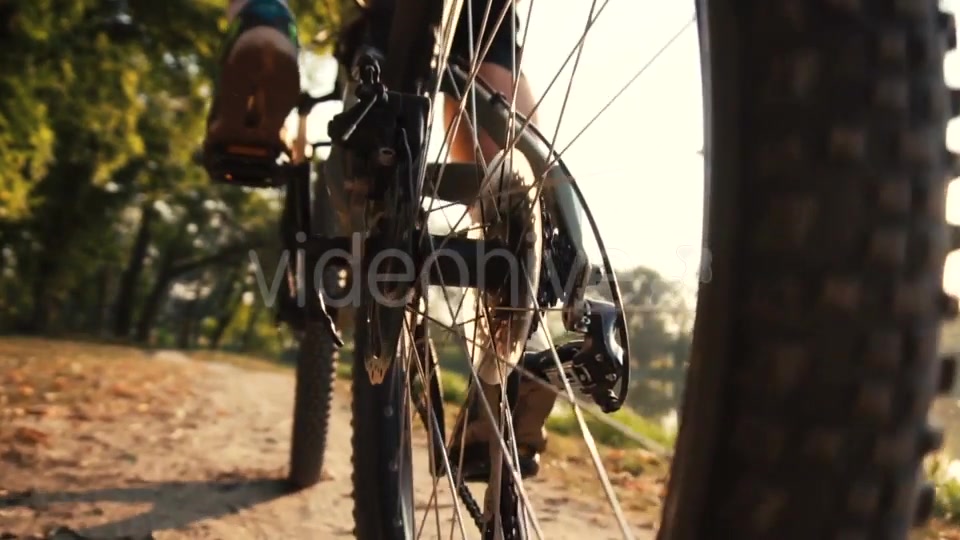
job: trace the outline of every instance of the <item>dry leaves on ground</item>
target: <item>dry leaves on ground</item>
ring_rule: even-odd
[[[65,341],[50,341],[22,338],[6,338],[0,341],[0,459],[22,463],[29,460],[30,451],[55,446],[57,434],[53,429],[44,429],[44,421],[56,419],[70,422],[103,421],[128,421],[135,417],[164,418],[183,414],[177,405],[190,395],[189,384],[185,384],[191,374],[188,367],[150,361],[150,353],[136,348]]]

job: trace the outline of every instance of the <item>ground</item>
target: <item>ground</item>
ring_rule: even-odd
[[[349,394],[345,380],[340,382],[335,401],[324,482],[311,489],[291,494],[283,485],[288,450],[293,381],[290,370],[243,358],[197,355],[192,358],[173,352],[152,353],[128,347],[45,340],[0,338],[0,539],[223,539],[227,540],[352,538],[352,507],[350,479]],[[547,539],[622,539],[580,440],[553,436],[540,478],[527,483]],[[637,539],[652,539],[656,528],[667,463],[647,451],[601,448],[601,454]],[[960,540],[960,529],[937,521],[930,528],[916,533],[918,539]],[[938,403],[938,414],[950,427],[960,422],[956,401]],[[445,537],[461,538],[450,534],[450,504],[440,516]],[[419,471],[426,466],[424,439],[416,447]],[[430,499],[429,484],[417,494],[422,505]],[[436,525],[421,537],[437,538]]]
[[[350,494],[349,393],[345,382],[337,388],[324,482],[309,490],[291,494],[283,486],[289,442],[293,381],[290,371],[237,363],[201,362],[173,352],[152,353],[126,347],[16,338],[0,341],[0,538],[104,538],[303,539],[352,537],[352,502]],[[622,538],[580,442],[558,437],[545,461],[542,477],[527,484],[547,538]],[[640,450],[622,451],[602,449],[636,538],[652,538],[663,488],[664,462]],[[419,470],[426,466],[425,443],[420,439],[416,448]],[[430,499],[430,484],[424,483],[418,495],[421,505]],[[450,537],[451,516],[448,504],[443,526],[443,537]]]

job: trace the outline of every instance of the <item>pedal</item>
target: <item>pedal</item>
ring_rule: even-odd
[[[285,182],[282,167],[276,162],[282,153],[281,149],[260,146],[239,144],[228,144],[206,153],[203,162],[204,167],[214,182],[246,187],[259,188],[273,188],[283,186]]]

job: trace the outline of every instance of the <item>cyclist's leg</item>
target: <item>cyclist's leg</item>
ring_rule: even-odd
[[[524,475],[536,474],[539,468],[539,455],[546,447],[545,422],[556,400],[556,394],[521,377],[518,398],[514,412],[514,425],[521,462],[521,469]],[[496,91],[508,97],[514,95],[513,61],[520,56],[512,25],[507,17],[495,35],[477,74]],[[471,477],[471,467],[477,467],[477,476],[485,477],[484,469],[489,455],[486,442],[490,432],[487,423],[482,421],[484,414],[475,401],[467,415],[466,444],[464,459],[464,473]],[[475,161],[475,146],[468,119],[464,113],[457,131],[452,135],[449,161]],[[474,44],[485,44],[489,38],[488,29],[481,36],[478,27],[490,2],[490,18],[495,21],[507,0],[473,0]],[[516,92],[515,105],[517,112],[529,118],[534,125],[537,117],[530,114],[537,102],[526,79],[520,72]],[[455,57],[469,58],[469,38],[465,7],[463,11],[451,54]],[[502,148],[490,135],[481,130],[478,136],[480,152],[488,163]],[[444,117],[448,127],[455,119],[461,104],[447,94],[444,98]]]
[[[224,44],[215,83],[214,98],[208,118],[208,128],[204,148],[205,153],[222,151],[222,146],[228,144],[241,144],[277,148],[281,146],[280,129],[295,104],[299,93],[298,48],[295,22],[285,0],[231,0],[227,8],[231,23]]]
[[[514,78],[510,68],[494,62],[483,62],[478,71],[478,76],[488,83],[493,90],[509,97],[514,92]],[[450,147],[449,161],[466,162],[475,160],[474,142],[466,112],[464,112],[457,131],[453,134]],[[530,115],[536,102],[526,77],[520,72],[517,87],[515,103],[516,111],[529,119],[534,126],[537,121],[536,114]],[[478,135],[480,149],[485,161],[489,162],[501,147],[482,129]],[[454,120],[461,106],[459,101],[449,96],[444,96],[444,118],[448,126]]]
[[[509,97],[514,95],[513,60],[521,54],[508,14],[498,29],[478,70],[478,76],[491,86],[493,90]],[[491,30],[508,0],[476,0],[471,3],[473,7],[473,40],[474,50],[484,47],[490,38]],[[473,134],[465,112],[457,130],[452,137],[449,160],[458,162],[475,161]],[[536,124],[536,115],[530,116],[536,102],[526,77],[520,72],[516,91],[515,104],[517,112],[529,118],[532,124]],[[469,27],[465,3],[452,48],[452,55],[456,57],[469,58],[471,54],[469,43]],[[485,161],[489,161],[502,148],[482,129],[478,135],[480,149]],[[462,103],[449,96],[444,96],[444,117],[448,127],[454,119]],[[481,34],[479,26],[490,3],[487,26]]]

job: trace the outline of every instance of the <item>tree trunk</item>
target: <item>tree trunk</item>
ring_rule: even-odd
[[[50,281],[55,271],[56,265],[42,256],[32,283],[32,312],[24,329],[28,333],[34,333],[38,334],[46,332],[48,328],[52,309],[52,295],[49,286]]]
[[[173,265],[175,247],[171,247],[163,259],[154,283],[141,308],[134,336],[136,342],[144,344],[148,343],[158,312],[174,278],[173,271]]]
[[[216,324],[210,335],[209,342],[209,348],[212,350],[219,348],[226,330],[234,318],[242,302],[242,293],[233,298],[228,306],[222,310],[217,319]]]
[[[197,282],[194,288],[194,298],[184,304],[180,320],[181,323],[178,336],[177,348],[186,350],[192,348],[195,341],[196,330],[198,325],[201,303],[199,295],[203,287],[203,281],[202,277],[198,277]]]
[[[218,304],[220,308],[217,313],[215,325],[209,336],[208,348],[212,350],[219,348],[223,336],[226,330],[242,302],[244,291],[241,286],[238,292],[238,285],[241,285],[243,274],[236,268],[228,277],[224,285],[224,291],[220,296]]]
[[[263,304],[258,302],[251,306],[251,312],[243,335],[241,340],[240,349],[241,352],[247,352],[251,344],[250,342],[255,330],[256,324],[262,312]]]
[[[100,336],[103,329],[104,313],[109,287],[109,277],[110,271],[109,267],[103,266],[96,274],[94,282],[94,290],[91,303],[86,305],[87,308],[83,323],[85,332],[91,335]]]
[[[168,250],[170,254],[165,257],[153,287],[143,305],[135,334],[135,341],[142,343],[147,342],[163,301],[173,281],[178,277],[185,274],[208,266],[228,264],[241,258],[252,246],[244,244],[243,245],[229,246],[214,254],[193,259],[175,262],[176,255],[172,253],[175,249]]]
[[[113,330],[114,335],[118,337],[128,337],[132,326],[137,286],[143,271],[144,263],[152,237],[152,225],[156,216],[156,212],[153,207],[153,200],[141,205],[141,218],[138,231],[133,244],[126,267],[121,278],[116,301]]]

